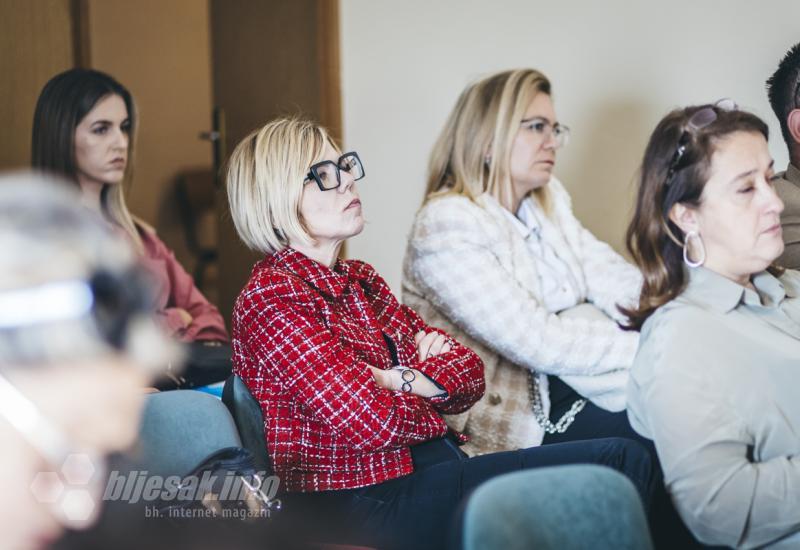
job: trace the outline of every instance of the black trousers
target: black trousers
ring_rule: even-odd
[[[650,527],[656,548],[671,549],[704,548],[687,529],[678,515],[664,487],[663,475],[653,441],[637,433],[631,426],[625,411],[614,413],[600,408],[588,401],[583,410],[577,414],[574,421],[563,434],[546,434],[542,445],[563,444],[567,442],[582,441],[600,438],[619,437],[637,441],[646,448],[655,466],[656,484],[648,514]],[[569,386],[557,377],[548,376],[549,394],[551,402],[550,420],[555,424],[580,396]]]
[[[357,489],[311,493],[291,493],[283,497],[284,509],[295,525],[304,524],[315,532],[308,532],[308,538],[319,542],[359,544],[378,548],[417,549],[431,549],[457,545],[460,531],[459,525],[465,499],[474,488],[495,476],[530,468],[581,463],[605,465],[623,473],[634,482],[645,503],[649,501],[657,481],[650,455],[638,442],[617,438],[610,438],[560,444],[485,455],[469,458],[447,437],[411,447],[415,471],[409,475],[372,486]]]

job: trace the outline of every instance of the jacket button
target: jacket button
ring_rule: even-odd
[[[503,401],[502,400],[501,396],[497,393],[490,393],[488,397],[489,404],[495,406],[501,403]]]

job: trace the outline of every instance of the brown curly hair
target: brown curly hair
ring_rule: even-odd
[[[678,296],[686,287],[687,279],[683,264],[683,231],[669,219],[670,210],[678,202],[694,208],[700,207],[704,187],[709,178],[712,158],[719,142],[727,136],[736,132],[758,133],[768,139],[768,127],[760,118],[748,112],[736,110],[728,111],[712,105],[698,105],[675,110],[666,115],[656,127],[648,142],[639,174],[635,212],[626,232],[627,248],[644,277],[638,308],[619,308],[630,320],[627,328],[640,330],[646,319],[658,308]],[[706,108],[713,108],[717,116],[714,121],[701,129],[690,129],[689,122],[695,113]],[[685,152],[681,157],[675,153],[681,145],[685,145]]]

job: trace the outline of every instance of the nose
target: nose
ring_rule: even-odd
[[[128,133],[119,128],[118,127],[115,134],[114,145],[115,147],[120,149],[127,150],[129,142],[129,137]]]
[[[550,150],[556,150],[558,147],[558,141],[552,128],[546,132],[543,143],[542,145],[543,149]]]
[[[340,186],[338,187],[338,191],[343,194],[350,190],[355,184],[355,180],[352,174],[344,170],[340,170]]]
[[[767,212],[773,214],[779,215],[784,209],[784,204],[780,197],[777,194],[773,185],[769,184],[766,188],[767,190],[765,199]]]

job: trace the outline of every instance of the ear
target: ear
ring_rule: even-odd
[[[699,224],[696,210],[688,207],[681,203],[675,203],[669,211],[669,219],[681,229],[684,234],[690,231],[699,232]]]
[[[793,109],[789,114],[787,118],[787,124],[789,132],[793,139],[794,143],[792,148],[796,148],[797,145],[800,145],[800,108],[796,109]],[[790,143],[790,148],[792,145]]]

